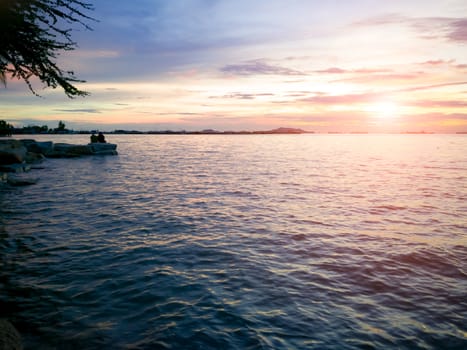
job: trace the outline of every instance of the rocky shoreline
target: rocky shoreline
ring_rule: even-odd
[[[38,168],[38,164],[47,158],[72,158],[86,156],[118,155],[116,148],[117,144],[105,143],[90,143],[86,145],[82,145],[63,143],[54,143],[51,141],[39,142],[32,139],[25,139],[21,140],[11,139],[0,139],[0,183],[7,183],[14,186],[20,186],[33,184],[37,182],[37,179],[24,177],[23,173],[25,173],[34,168]]]

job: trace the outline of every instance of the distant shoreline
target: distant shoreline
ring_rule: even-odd
[[[147,135],[279,135],[302,134],[338,134],[347,135],[370,134],[420,134],[424,135],[437,134],[445,134],[441,133],[423,131],[382,132],[354,131],[345,132],[337,131],[320,132],[310,131],[297,128],[276,128],[278,129],[253,131],[220,131],[212,129],[208,129],[197,131],[188,131],[182,130],[178,131],[170,130],[149,131],[129,130],[120,129],[112,131],[102,131],[106,134],[126,135],[124,134],[136,135],[140,134]],[[27,129],[13,129],[11,135],[56,135],[79,134],[89,134],[96,133],[98,130],[82,130],[78,131],[70,130],[66,130],[62,132],[33,132]],[[451,134],[467,134],[467,131],[460,131],[462,132],[448,133]]]

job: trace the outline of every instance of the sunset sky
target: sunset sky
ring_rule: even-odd
[[[281,127],[295,127],[318,132],[389,132],[412,131],[451,132],[467,131],[467,0],[407,0],[381,1],[359,0],[338,1],[292,0],[147,0],[130,1],[95,0],[95,10],[89,14],[100,22],[89,22],[94,31],[78,28],[73,37],[79,46],[75,51],[61,55],[59,60],[64,68],[74,70],[78,78],[88,81],[79,87],[91,93],[90,97],[68,99],[61,90],[45,89],[39,84],[34,84],[41,98],[32,95],[23,81],[9,80],[6,88],[0,86],[0,117],[17,126],[35,124],[56,127],[58,120],[63,120],[68,127],[76,129],[200,130],[208,128],[220,130],[263,130]]]

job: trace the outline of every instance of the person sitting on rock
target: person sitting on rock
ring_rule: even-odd
[[[95,133],[92,133],[92,136],[91,134],[90,139],[91,143],[96,143],[100,141],[98,141],[98,137],[99,136],[95,135]]]
[[[97,138],[98,142],[101,143],[106,143],[105,137],[102,132],[99,132]]]

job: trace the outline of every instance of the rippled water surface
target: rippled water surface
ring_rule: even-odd
[[[22,333],[26,349],[467,349],[467,136],[456,135],[107,135],[107,140],[118,144],[119,156],[48,160],[28,175],[41,178],[36,185],[25,187],[4,187],[0,189],[0,317],[9,318]],[[89,136],[43,136],[36,139],[85,143]]]

